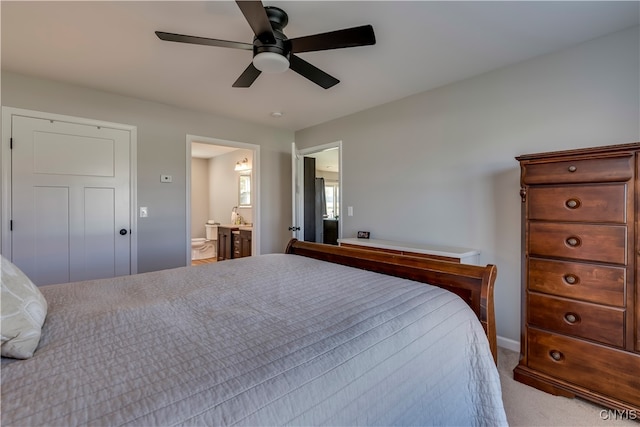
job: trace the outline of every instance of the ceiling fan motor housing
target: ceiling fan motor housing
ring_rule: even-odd
[[[263,43],[259,38],[259,36],[255,36],[253,42],[253,56],[265,52],[270,52],[279,54],[285,57],[289,60],[291,49],[291,43],[283,32],[282,30],[288,23],[288,16],[285,11],[279,8],[271,6],[264,7],[273,30],[273,34],[275,38],[275,44],[271,43]]]

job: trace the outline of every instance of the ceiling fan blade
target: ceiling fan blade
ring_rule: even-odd
[[[238,0],[236,2],[241,10],[247,21],[251,27],[254,33],[261,42],[267,44],[272,44],[276,42],[275,36],[270,22],[268,18],[267,14],[261,1],[244,1]]]
[[[302,59],[292,54],[290,56],[290,69],[294,71],[325,89],[328,89],[337,84],[339,80],[335,78]]]
[[[292,48],[291,52],[296,53],[325,50],[336,49],[360,46],[371,45],[376,43],[374,31],[371,25],[356,27],[324,33],[296,38],[290,40]]]
[[[222,40],[193,36],[185,35],[156,31],[155,33],[160,40],[192,44],[206,45],[210,46],[223,47],[247,50],[253,50],[253,45],[246,43]]]
[[[262,72],[256,68],[251,62],[250,64],[240,76],[234,83],[232,87],[246,88],[250,87],[257,78]]]

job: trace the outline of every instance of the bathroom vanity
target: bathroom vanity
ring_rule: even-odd
[[[253,230],[241,227],[239,229],[233,232],[233,258],[239,258],[244,257],[251,256],[251,249],[252,231]]]
[[[252,236],[252,228],[248,226],[230,225],[218,226],[218,261],[251,256]]]

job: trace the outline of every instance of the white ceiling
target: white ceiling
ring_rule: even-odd
[[[195,158],[208,159],[225,154],[238,150],[239,149],[235,147],[225,146],[221,146],[205,143],[192,142],[191,147],[191,157]]]
[[[265,5],[279,6],[289,14],[289,24],[283,31],[291,38],[372,23],[378,43],[373,46],[299,54],[302,58],[341,80],[334,88],[324,90],[290,70],[278,75],[262,74],[249,89],[232,88],[232,84],[252,59],[249,51],[159,41],[154,34],[155,30],[252,43],[253,33],[234,1],[195,2],[139,1],[97,2],[93,1],[43,2],[1,0],[2,38],[1,63],[4,70],[62,81],[181,107],[293,130],[297,130],[563,48],[638,24],[640,2],[588,1],[499,1],[495,2],[431,1],[265,1]],[[282,118],[270,117],[273,111],[283,112]]]
[[[336,149],[326,149],[321,151],[314,153],[307,154],[306,157],[311,157],[315,158],[316,170],[337,173],[339,172],[339,151]]]

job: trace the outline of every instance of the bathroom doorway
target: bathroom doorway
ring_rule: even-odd
[[[241,228],[244,233],[251,232],[251,255],[259,254],[259,200],[259,146],[251,144],[192,135],[187,135],[186,145],[187,153],[187,228],[187,265],[195,265],[219,260],[218,239],[219,228]]]

